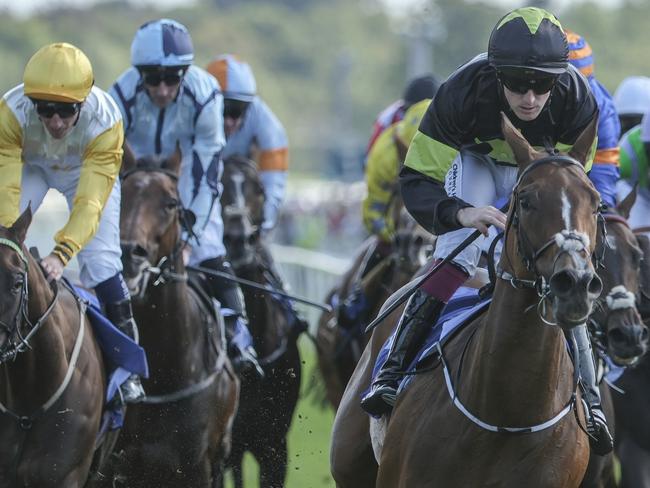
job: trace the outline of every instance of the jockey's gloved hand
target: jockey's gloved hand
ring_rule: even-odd
[[[478,229],[484,236],[488,237],[488,228],[491,224],[504,231],[508,217],[500,210],[490,205],[483,207],[466,207],[459,210],[456,215],[456,219],[461,226],[467,228],[472,227]]]
[[[62,276],[65,265],[57,255],[52,253],[47,256],[41,260],[41,265],[46,275],[48,281],[58,281]]]

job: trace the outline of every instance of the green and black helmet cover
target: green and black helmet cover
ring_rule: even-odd
[[[488,62],[499,71],[516,70],[531,70],[540,74],[560,74],[566,71],[568,63],[568,43],[560,23],[554,15],[542,9],[535,7],[525,7],[514,10],[503,17],[497,24],[491,33],[488,49]]]

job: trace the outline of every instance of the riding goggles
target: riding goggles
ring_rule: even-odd
[[[555,76],[537,77],[527,77],[515,76],[504,73],[499,73],[499,78],[502,84],[510,91],[519,94],[525,94],[531,89],[535,94],[540,95],[550,92],[556,83],[557,77]]]
[[[75,103],[55,102],[31,99],[35,106],[36,111],[38,115],[44,118],[52,118],[56,113],[62,118],[69,118],[78,114],[81,107],[81,103]]]
[[[145,85],[155,87],[163,83],[168,86],[174,86],[179,84],[183,78],[185,72],[185,68],[168,68],[162,69],[148,70],[141,70],[141,77]]]
[[[232,99],[224,99],[224,108],[223,112],[224,118],[238,119],[244,116],[250,104],[250,102]]]

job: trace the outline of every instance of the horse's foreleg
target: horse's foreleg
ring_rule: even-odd
[[[283,488],[285,485],[287,466],[287,447],[286,438],[282,438],[273,443],[273,450],[267,449],[255,456],[260,466],[260,487],[271,488]]]

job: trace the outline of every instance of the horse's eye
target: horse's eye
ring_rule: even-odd
[[[15,279],[12,289],[12,293],[16,293],[20,292],[23,288],[24,284],[24,277],[20,276]]]
[[[531,204],[530,200],[526,199],[527,198],[522,198],[520,201],[520,205],[522,209],[527,211],[530,210],[534,209],[533,205]]]
[[[175,199],[171,199],[167,201],[166,205],[166,209],[170,211],[175,209],[178,208],[179,204],[179,201]]]

